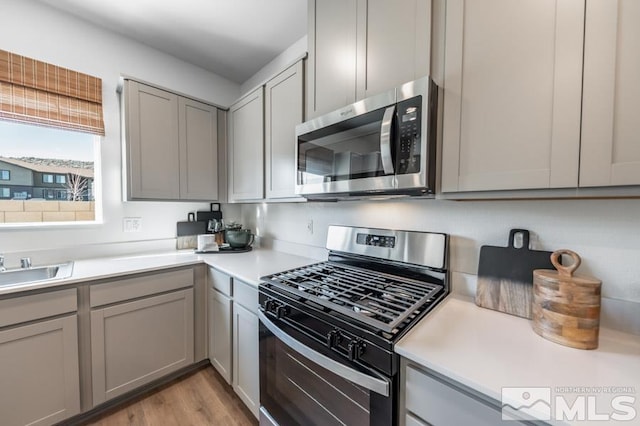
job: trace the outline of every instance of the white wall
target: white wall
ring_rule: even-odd
[[[32,0],[2,0],[3,23],[0,28],[3,49],[102,78],[106,135],[100,144],[102,163],[102,193],[104,224],[78,227],[70,226],[51,228],[10,229],[0,228],[0,253],[6,253],[9,265],[17,263],[19,255],[36,253],[33,264],[41,262],[48,249],[56,249],[55,253],[48,253],[49,258],[62,257],[77,258],[99,254],[100,250],[121,242],[140,242],[134,245],[140,249],[148,249],[158,244],[168,247],[175,246],[175,221],[186,219],[187,212],[207,208],[208,204],[198,203],[145,202],[122,202],[121,159],[121,148],[118,101],[116,91],[119,75],[126,74],[218,105],[227,106],[236,100],[240,92],[238,85],[217,75],[105,30],[99,28]],[[142,231],[138,233],[122,233],[122,217],[142,217]],[[225,206],[225,216],[233,218],[233,212],[240,213],[236,206]]]
[[[350,201],[334,203],[263,204],[243,205],[242,210],[243,220],[268,242],[270,239],[309,246],[306,253],[312,254],[325,246],[327,226],[333,224],[424,231],[444,232],[451,235],[450,262],[454,291],[474,295],[480,246],[485,245],[506,246],[510,228],[524,228],[532,231],[532,248],[551,251],[562,248],[574,249],[582,258],[582,264],[577,273],[596,277],[602,281],[603,303],[603,324],[640,334],[640,223],[640,200],[473,201],[469,202],[417,199],[401,201]],[[313,235],[307,231],[308,220],[313,220]],[[296,247],[296,253],[305,253],[304,248]]]
[[[248,93],[255,88],[263,84],[305,55],[308,51],[308,47],[307,36],[304,36],[289,47],[283,52],[266,65],[246,81],[240,86],[240,91],[242,95]]]

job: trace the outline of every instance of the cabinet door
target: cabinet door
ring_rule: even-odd
[[[230,201],[254,200],[263,198],[263,183],[264,121],[263,88],[261,87],[230,107],[229,114],[230,123],[229,128],[229,197]]]
[[[0,332],[0,416],[2,425],[48,425],[56,423],[80,412],[79,369],[78,354],[77,315],[71,315],[49,321],[45,321],[10,329]]]
[[[296,145],[295,126],[303,121],[303,71],[302,60],[268,82],[265,87],[265,160],[266,198],[282,198],[295,197],[295,184],[296,166],[295,149]]]
[[[449,0],[446,11],[444,112],[443,127],[442,192],[462,191],[577,187],[580,134],[581,83],[585,0],[531,0],[515,2],[508,0]]]
[[[356,76],[357,0],[309,0],[308,5],[308,41],[309,53],[307,87],[307,118],[313,118],[354,102],[356,98]]]
[[[234,303],[233,310],[233,339],[234,343],[233,352],[234,365],[233,374],[233,387],[235,391],[257,419],[259,414],[259,393],[258,328],[258,320],[257,316],[237,303]]]
[[[127,99],[126,120],[128,153],[127,176],[129,193],[128,197],[132,199],[179,199],[180,194],[179,179],[178,116],[178,96],[174,94],[138,83],[134,81],[127,81],[125,91]]]
[[[179,140],[180,156],[180,198],[186,200],[216,200],[218,196],[218,166],[217,121],[217,108],[186,98],[179,97],[179,126],[180,136]]]
[[[585,37],[584,91],[580,167],[580,186],[640,185],[640,144],[637,139],[640,132],[640,121],[637,116],[640,109],[640,56],[637,51],[640,40],[640,2],[633,0],[621,0],[615,1],[595,0],[587,2]]]
[[[362,99],[393,88],[409,81],[429,75],[430,59],[431,11],[431,0],[425,0],[359,0],[358,12],[359,12],[358,34],[357,89],[358,99]]]
[[[209,358],[211,363],[226,381],[231,385],[232,382],[232,302],[230,298],[211,288],[209,290]]]
[[[194,349],[193,288],[120,304],[97,310],[91,311],[91,333],[93,396],[94,406],[193,363]]]

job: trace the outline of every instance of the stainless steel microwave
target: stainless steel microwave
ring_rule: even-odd
[[[356,196],[367,197],[386,195],[433,196],[435,191],[437,87],[430,78],[426,77],[403,85],[384,93],[371,97],[296,126],[296,193],[311,199],[339,199]]]

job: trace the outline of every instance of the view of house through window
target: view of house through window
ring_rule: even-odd
[[[97,136],[90,134],[0,120],[0,224],[95,221],[94,162],[94,143]]]

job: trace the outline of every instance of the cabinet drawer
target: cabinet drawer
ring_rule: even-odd
[[[234,301],[238,303],[248,309],[251,313],[257,314],[258,306],[258,291],[256,287],[250,284],[244,282],[234,278]]]
[[[210,286],[227,296],[232,297],[232,292],[231,277],[213,268],[209,268],[209,272]]]
[[[58,290],[57,291],[0,300],[0,328],[20,323],[77,311],[77,296],[76,289]]]
[[[446,426],[464,425],[493,426],[502,422],[500,410],[487,402],[461,390],[455,388],[435,377],[420,371],[408,365],[406,371],[406,409],[430,424]],[[515,424],[519,423],[509,422]]]
[[[192,268],[152,274],[95,285],[90,287],[90,307],[95,307],[146,296],[192,286],[194,285],[194,272]]]

